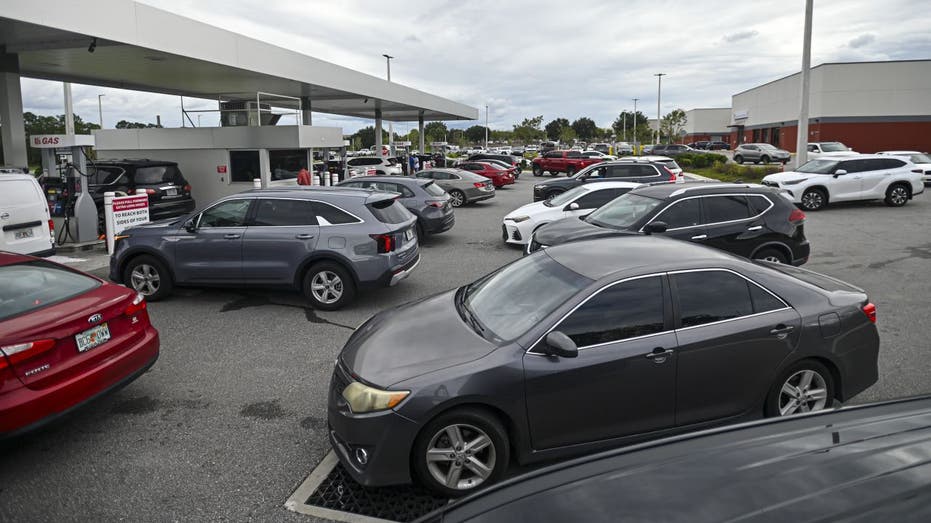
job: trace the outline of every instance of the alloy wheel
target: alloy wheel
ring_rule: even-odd
[[[343,293],[343,283],[341,278],[333,272],[325,270],[316,274],[311,281],[311,290],[315,299],[324,304],[330,304],[334,303],[340,299]]]
[[[890,191],[889,198],[892,203],[897,206],[903,205],[907,202],[908,198],[908,191],[904,187],[900,186],[896,186]]]
[[[426,460],[427,468],[434,481],[451,489],[462,490],[470,490],[485,482],[496,468],[496,450],[492,440],[488,434],[473,425],[465,424],[452,424],[441,429],[431,438],[426,451]]]
[[[828,403],[828,393],[826,381],[822,375],[815,371],[806,369],[792,374],[785,382],[780,390],[778,407],[780,416],[824,410]]]
[[[132,288],[145,296],[150,296],[156,293],[160,286],[161,280],[158,271],[152,266],[148,264],[139,264],[132,269],[130,278]]]
[[[771,255],[760,258],[761,260],[774,263],[781,263],[781,259],[776,256],[772,255]]]
[[[803,194],[801,201],[803,207],[807,210],[816,210],[822,207],[824,203],[824,197],[820,192],[816,191],[810,191]]]
[[[461,207],[464,203],[464,197],[462,193],[458,191],[453,191],[448,195],[450,195],[451,203],[454,207]]]

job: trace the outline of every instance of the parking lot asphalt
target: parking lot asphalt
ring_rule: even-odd
[[[414,274],[397,286],[364,294],[347,310],[321,313],[308,309],[298,293],[257,290],[180,289],[168,300],[150,305],[151,318],[161,334],[161,358],[149,372],[124,389],[29,437],[0,448],[0,521],[126,520],[137,521],[310,521],[308,517],[284,509],[285,500],[327,452],[325,409],[327,388],[334,358],[353,329],[378,310],[464,284],[520,256],[520,250],[504,246],[500,237],[501,217],[531,199],[531,185],[538,180],[525,173],[516,184],[499,191],[495,199],[456,210],[456,225],[451,231],[429,239],[423,247],[422,262]],[[931,363],[926,319],[931,285],[931,237],[926,228],[931,216],[931,193],[895,210],[878,203],[842,205],[808,215],[806,231],[812,244],[812,257],[807,267],[864,287],[878,307],[878,323],[882,340],[879,382],[853,401],[862,402],[931,393]]]

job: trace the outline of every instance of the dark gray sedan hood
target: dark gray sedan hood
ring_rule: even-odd
[[[545,246],[550,246],[579,240],[622,235],[638,234],[634,232],[607,228],[593,225],[577,217],[571,217],[562,219],[540,227],[534,234],[534,240]]]
[[[462,320],[454,304],[456,290],[452,290],[378,314],[356,330],[342,350],[340,358],[353,375],[374,385],[385,387],[427,373],[478,359],[494,350],[496,346],[480,336]]]

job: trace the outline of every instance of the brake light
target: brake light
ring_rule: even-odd
[[[393,251],[395,246],[394,237],[390,234],[381,234],[379,235],[369,235],[376,241],[377,247],[377,253],[388,253]]]
[[[128,305],[123,314],[127,316],[132,316],[141,311],[146,310],[147,304],[144,297],[141,293],[137,293],[135,297],[129,306]]]
[[[477,188],[482,188],[486,186],[487,185],[483,182],[476,182],[472,185]]]
[[[48,224],[50,235],[53,241],[54,241],[55,235],[55,225],[53,220],[49,218],[48,223]]]
[[[153,195],[157,192],[156,191],[155,189],[148,188],[150,189],[145,189],[146,194],[149,195]]]
[[[877,315],[876,306],[870,302],[862,307],[863,312],[865,313],[867,317],[872,323],[876,323]]]
[[[0,347],[0,351],[8,357],[6,359],[0,358],[0,371],[8,366],[7,361],[13,365],[39,355],[53,348],[55,344],[55,339],[44,339],[40,340],[10,345]]]
[[[445,201],[441,200],[429,200],[425,202],[428,206],[429,206],[437,208],[443,208],[445,204]]]
[[[789,222],[796,223],[804,221],[806,217],[805,213],[801,210],[795,207],[790,214],[788,218]]]
[[[670,175],[669,182],[673,182],[677,181],[677,177],[676,174],[667,167],[663,166],[662,168]]]
[[[189,193],[190,192],[192,188],[190,184],[187,184],[183,186],[183,190],[185,193]]]
[[[366,171],[366,175],[369,176],[374,176],[377,174],[375,169],[367,169]]]

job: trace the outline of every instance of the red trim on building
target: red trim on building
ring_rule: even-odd
[[[931,151],[931,121],[911,122],[835,122],[823,123],[812,120],[809,126],[809,142],[840,141],[857,152],[870,153],[885,150],[906,150]],[[797,125],[790,126],[743,130],[741,143],[760,142],[771,143],[791,152],[796,152]],[[731,143],[738,143],[738,132],[731,132]]]

